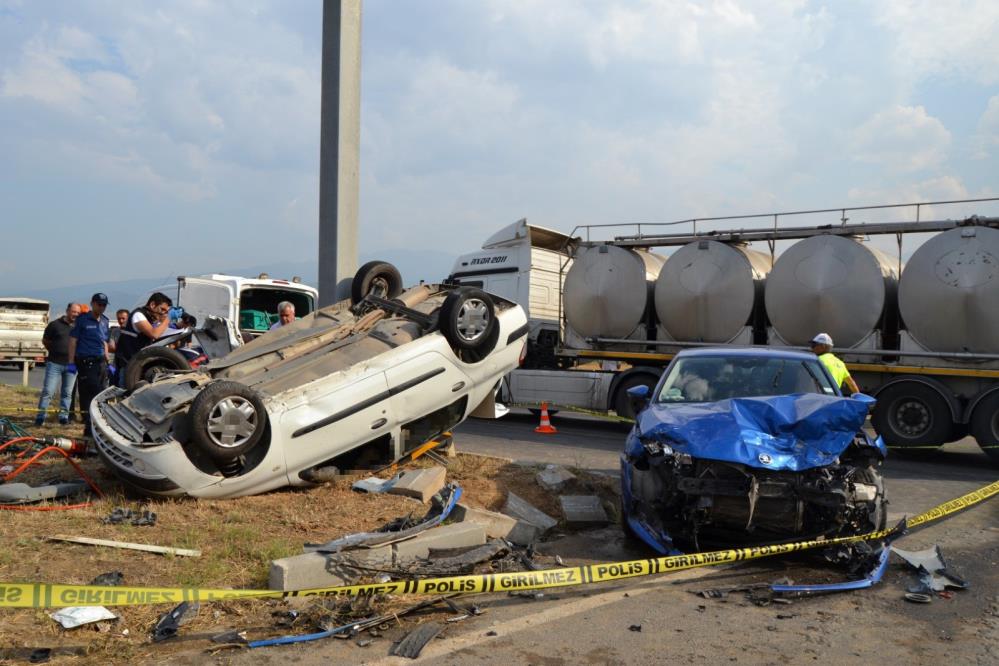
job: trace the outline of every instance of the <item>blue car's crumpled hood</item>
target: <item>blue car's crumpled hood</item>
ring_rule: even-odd
[[[638,415],[636,426],[638,438],[629,438],[629,445],[639,450],[626,452],[630,455],[642,455],[640,439],[651,439],[670,446],[675,452],[688,454],[695,458],[725,461],[771,470],[799,471],[831,464],[850,444],[863,425],[873,398],[864,395],[848,398],[817,394],[794,394],[770,397],[737,398],[708,403],[684,404],[652,404]]]

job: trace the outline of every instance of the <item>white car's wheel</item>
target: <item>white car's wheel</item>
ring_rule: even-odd
[[[487,293],[475,288],[463,287],[448,294],[440,310],[439,323],[441,331],[456,353],[464,351],[475,352],[480,358],[492,351],[497,341],[498,323],[496,319],[494,303]]]
[[[403,292],[402,278],[398,269],[388,262],[375,260],[367,263],[360,267],[356,273],[351,284],[351,303],[357,304],[367,296],[371,295],[385,299],[393,299]]]
[[[266,425],[267,414],[259,395],[249,387],[234,381],[217,381],[209,384],[196,396],[189,411],[191,431],[191,441],[216,462],[228,464],[244,455],[260,442]]]

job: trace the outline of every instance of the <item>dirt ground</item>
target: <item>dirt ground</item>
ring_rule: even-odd
[[[266,589],[270,560],[300,553],[305,542],[324,542],[346,534],[374,529],[400,516],[425,514],[427,507],[414,500],[392,495],[366,495],[349,490],[350,479],[310,489],[288,489],[257,496],[225,500],[183,499],[150,499],[133,496],[103,467],[98,457],[85,457],[79,464],[104,494],[83,508],[59,511],[60,501],[41,505],[45,510],[0,510],[0,581],[86,584],[102,573],[121,572],[124,586]],[[122,662],[163,658],[175,649],[191,649],[188,640],[150,645],[149,632],[167,606],[115,607],[119,620],[65,631],[46,614],[51,610],[0,609],[0,663],[25,656],[33,647],[51,647],[64,663]],[[553,516],[559,516],[556,497],[540,488],[534,479],[537,469],[483,456],[461,455],[450,461],[448,479],[463,487],[463,501],[473,506],[499,510],[510,489]],[[205,638],[221,627],[249,628],[254,638],[297,633],[312,627],[276,627],[288,605],[274,601],[238,601],[205,605],[184,629],[184,634]],[[32,413],[37,391],[0,385],[0,411],[35,436],[57,435],[73,438],[82,435],[81,424],[34,426]],[[201,557],[184,557],[46,541],[53,535],[70,535],[202,550]],[[75,472],[60,456],[49,455],[13,480],[37,485],[56,478],[71,480]],[[101,521],[116,508],[156,512],[156,525],[105,524]],[[607,496],[610,509],[616,483],[583,474],[568,491],[595,491]],[[26,459],[0,452],[0,464],[19,466]]]

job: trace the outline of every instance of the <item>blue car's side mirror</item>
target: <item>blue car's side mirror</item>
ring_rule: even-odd
[[[636,399],[647,400],[651,391],[650,387],[646,385],[640,385],[629,388],[626,392],[630,396]]]

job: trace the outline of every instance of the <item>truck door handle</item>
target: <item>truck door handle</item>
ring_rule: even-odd
[[[465,381],[461,381],[452,386],[452,392],[456,392],[460,390],[465,387]]]
[[[387,418],[380,418],[371,425],[371,429],[374,430],[378,429],[384,426],[387,422]]]

